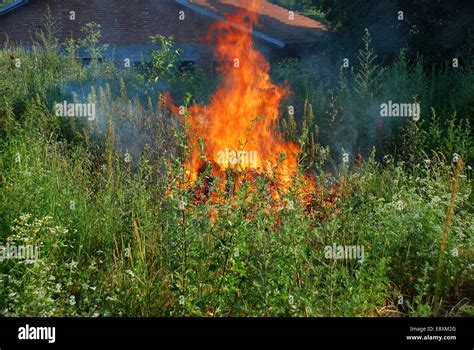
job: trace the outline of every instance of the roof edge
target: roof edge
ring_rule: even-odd
[[[219,20],[231,25],[232,26],[243,31],[250,33],[256,37],[277,46],[277,47],[281,48],[285,47],[286,44],[283,42],[258,31],[254,30],[250,30],[244,27],[234,23],[203,8],[201,6],[189,3],[187,0],[174,0],[179,4],[199,13],[203,15],[211,18],[215,20]]]

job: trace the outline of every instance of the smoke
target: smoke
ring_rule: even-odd
[[[168,157],[177,152],[172,130],[180,129],[179,123],[159,108],[159,93],[151,94],[149,102],[143,88],[141,98],[137,96],[130,98],[124,95],[123,85],[121,90],[119,84],[112,81],[109,86],[103,77],[98,77],[95,82],[85,86],[78,82],[73,82],[62,86],[62,96],[67,103],[94,104],[95,108],[95,120],[90,120],[86,118],[74,117],[74,123],[87,130],[94,141],[98,144],[102,144],[111,124],[113,128],[115,147],[123,162],[131,162],[134,167],[138,164],[146,147],[152,150],[154,157]]]
[[[360,16],[353,15],[354,20],[345,31],[329,31],[325,42],[320,45],[319,51],[310,52],[299,58],[304,67],[302,77],[308,81],[306,94],[316,113],[315,120],[320,130],[320,143],[330,146],[334,170],[337,174],[344,168],[343,155],[348,154],[350,165],[360,153],[364,158],[371,154],[373,146],[383,152],[384,139],[391,135],[391,127],[393,123],[389,119],[380,120],[380,105],[384,100],[384,93],[388,93],[381,87],[371,86],[367,92],[358,92],[358,86],[355,79],[360,68],[359,51],[365,49],[363,39],[366,28],[369,32],[371,38],[370,47],[376,56],[372,63],[380,68],[387,66],[395,60],[402,48],[406,47],[404,31],[407,24],[406,13],[399,13],[400,9],[396,0],[381,0],[359,5],[361,6],[355,10]],[[398,92],[394,92],[393,100],[397,100]],[[378,84],[383,83],[382,79],[378,79]],[[403,99],[399,102],[412,102]],[[345,84],[345,91],[340,84]]]

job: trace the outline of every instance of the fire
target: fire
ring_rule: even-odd
[[[209,199],[213,202],[219,202],[223,200],[215,189],[224,190],[229,194],[240,188],[243,183],[250,184],[247,188],[247,199],[253,198],[251,194],[255,188],[257,178],[264,176],[268,195],[272,198],[273,209],[283,208],[285,200],[281,195],[292,187],[307,209],[310,217],[323,221],[334,209],[342,186],[334,186],[329,189],[324,186],[316,186],[314,179],[310,176],[305,175],[298,177],[298,156],[301,148],[293,142],[285,141],[278,131],[279,109],[282,101],[290,92],[288,88],[275,85],[270,78],[270,66],[260,52],[254,48],[251,32],[254,25],[258,25],[256,11],[229,15],[225,21],[219,21],[212,24],[205,39],[212,44],[215,56],[222,64],[217,68],[222,78],[220,84],[207,106],[193,105],[186,111],[173,105],[168,94],[165,94],[164,103],[175,113],[181,115],[186,127],[189,154],[185,161],[185,178],[178,181],[181,188],[191,188],[195,183],[194,196],[197,201]],[[218,216],[218,210],[215,206],[209,214],[214,221]],[[210,176],[203,177],[202,181],[196,182],[205,170],[210,170]],[[230,182],[234,188],[228,188]]]
[[[284,141],[276,129],[281,101],[289,92],[288,88],[278,86],[271,82],[269,73],[270,66],[261,53],[254,48],[251,32],[253,27],[258,21],[255,12],[242,12],[227,17],[227,21],[218,21],[211,25],[206,39],[213,44],[215,56],[222,64],[217,68],[222,77],[220,85],[207,106],[194,105],[189,108],[186,120],[188,124],[186,131],[190,144],[191,153],[186,165],[187,183],[195,183],[203,169],[209,163],[213,164],[213,176],[220,176],[227,170],[266,176],[275,180],[278,185],[284,188],[290,184],[297,170],[297,157],[300,151],[299,146],[291,142]]]

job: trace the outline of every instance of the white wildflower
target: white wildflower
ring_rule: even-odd
[[[396,204],[396,209],[401,211],[402,210],[405,208],[405,203],[401,200],[399,200]]]
[[[291,200],[290,199],[287,203],[287,208],[288,210],[292,210],[296,209],[294,207],[294,202]]]

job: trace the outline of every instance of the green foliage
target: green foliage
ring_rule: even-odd
[[[352,52],[356,52],[355,44],[366,26],[374,36],[376,48],[380,53],[382,60],[391,62],[398,51],[403,48],[407,48],[411,59],[422,56],[429,68],[433,63],[440,64],[446,60],[456,56],[456,52],[463,46],[467,46],[472,39],[473,26],[472,15],[474,8],[473,3],[460,0],[433,2],[429,0],[400,0],[388,1],[372,0],[364,1],[342,0],[313,0],[312,4],[319,10],[324,13],[324,17],[335,31],[332,37],[334,43],[340,45],[340,52],[350,56]]]
[[[409,171],[403,166],[389,162],[382,168],[371,158],[347,177],[347,188],[354,191],[339,204],[339,210],[322,223],[308,217],[303,203],[290,192],[282,199],[295,204],[276,212],[268,211],[264,182],[258,186],[258,193],[249,200],[245,187],[236,193],[221,192],[223,203],[196,202],[190,193],[176,187],[176,180],[182,176],[182,165],[169,163],[166,177],[152,182],[161,163],[145,151],[135,171],[119,155],[113,141],[117,134],[113,123],[109,123],[103,160],[94,159],[84,147],[69,150],[35,132],[20,132],[7,138],[0,164],[5,171],[0,184],[2,231],[13,242],[35,239],[40,245],[41,262],[27,269],[19,262],[1,262],[4,286],[0,304],[3,315],[72,316],[116,315],[273,316],[350,316],[404,314],[413,315],[433,315],[450,311],[467,293],[462,287],[469,278],[468,264],[472,243],[472,204],[468,202],[469,182],[464,177],[459,190],[456,211],[446,255],[446,269],[442,274],[443,305],[436,305],[431,298],[434,286],[433,269],[449,196],[449,166],[434,159]],[[334,244],[364,245],[366,254],[363,263],[349,260],[327,260],[323,247]],[[397,305],[400,294],[405,303]],[[210,212],[218,215],[216,220],[211,219]]]
[[[421,58],[409,60],[405,50],[401,50],[392,65],[382,66],[378,63],[377,56],[372,46],[370,33],[366,30],[356,63],[350,61],[350,68],[340,66],[338,78],[333,82],[324,80],[322,72],[315,71],[312,62],[303,64],[294,59],[285,59],[275,65],[272,74],[275,81],[281,84],[288,84],[293,93],[283,104],[282,114],[287,115],[287,107],[292,105],[296,114],[281,121],[281,128],[286,137],[297,141],[309,126],[305,120],[305,109],[308,104],[312,107],[315,133],[313,137],[322,145],[330,147],[330,157],[334,162],[334,168],[339,169],[342,148],[350,152],[353,160],[359,153],[364,157],[368,155],[373,145],[377,147],[379,161],[387,153],[406,161],[423,158],[423,154],[433,151],[441,152],[450,159],[453,153],[458,153],[472,164],[472,155],[473,140],[470,121],[473,115],[474,101],[466,82],[471,82],[474,76],[474,72],[469,64],[454,69],[448,64],[442,67],[434,66],[430,72],[424,69],[425,64]],[[381,104],[390,102],[398,103],[419,103],[421,112],[420,121],[412,122],[410,118],[385,118],[380,115]],[[309,130],[308,139],[312,138]]]
[[[162,78],[167,79],[178,71],[178,58],[182,53],[182,49],[173,49],[174,43],[172,38],[160,35],[150,36],[152,44],[157,46],[157,50],[151,50],[149,55],[150,55],[151,66],[148,73],[151,80],[155,82]]]
[[[365,28],[363,39],[363,48],[359,50],[358,58],[359,68],[355,77],[356,91],[360,96],[361,98],[365,100],[373,98],[373,95],[378,93],[380,86],[380,81],[379,79],[383,72],[375,61],[377,58],[371,45],[371,36],[368,30]]]
[[[97,64],[98,60],[102,58],[103,54],[107,49],[108,45],[101,45],[100,42],[101,34],[100,30],[101,28],[100,24],[91,22],[86,24],[81,28],[81,32],[84,33],[84,37],[78,41],[79,45],[85,48],[89,54],[93,63]]]
[[[304,15],[317,20],[325,22],[324,14],[319,7],[314,5],[314,0],[269,0],[278,5],[294,11],[302,12]]]

